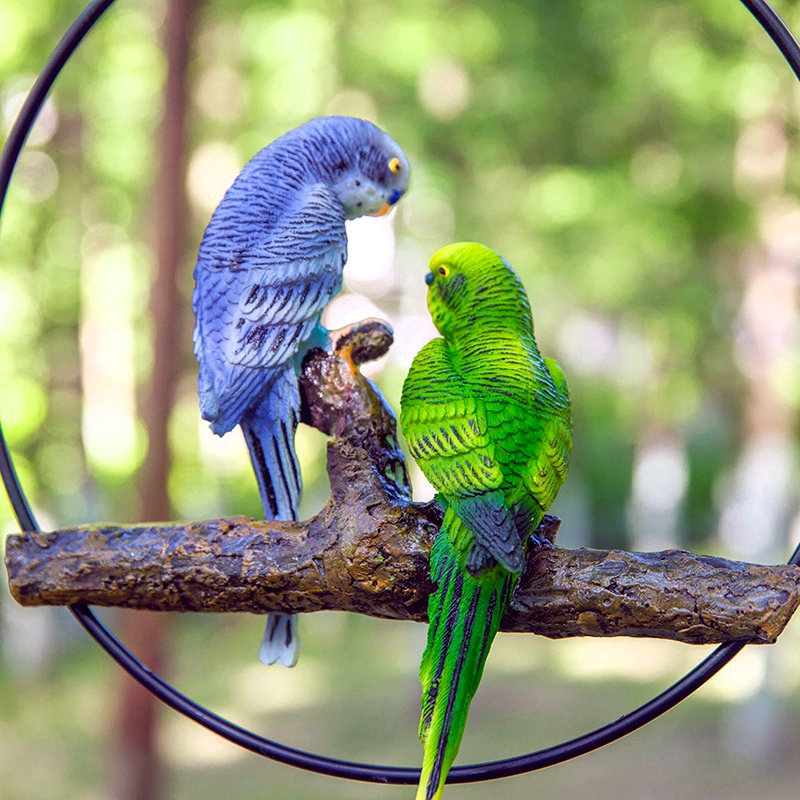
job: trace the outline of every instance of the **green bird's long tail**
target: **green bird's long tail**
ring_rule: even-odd
[[[419,671],[423,690],[419,735],[424,747],[423,767],[416,800],[439,800],[450,768],[457,754],[465,727],[470,703],[478,687],[489,650],[508,606],[517,577],[498,565],[476,578],[465,567],[466,556],[453,546],[463,524],[450,508],[432,548],[431,575],[438,588],[429,598],[428,616],[430,621],[427,644]]]

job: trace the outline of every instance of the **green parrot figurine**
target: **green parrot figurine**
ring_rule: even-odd
[[[532,317],[525,289],[507,261],[491,249],[476,243],[455,243],[442,248],[431,258],[427,300],[432,319],[442,337],[428,342],[416,356],[404,384],[401,399],[401,426],[413,457],[436,490],[445,515],[431,552],[431,578],[436,587],[428,604],[429,632],[420,670],[423,691],[419,735],[425,749],[417,800],[438,800],[461,742],[470,703],[478,687],[491,643],[510,604],[514,587],[525,565],[525,548],[565,479],[572,442],[570,400],[564,373],[555,361],[541,358],[534,338]]]

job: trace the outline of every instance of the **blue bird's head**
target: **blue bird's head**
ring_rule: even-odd
[[[324,168],[332,187],[341,201],[347,220],[366,215],[379,216],[385,214],[402,198],[409,186],[410,170],[408,159],[398,144],[385,132],[371,123],[360,119],[344,117],[330,117],[319,120],[331,127],[328,152],[321,154]]]

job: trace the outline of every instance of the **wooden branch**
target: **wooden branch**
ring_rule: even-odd
[[[303,374],[304,420],[333,436],[327,451],[332,494],[327,506],[314,518],[297,524],[232,518],[172,525],[86,526],[47,533],[9,536],[5,556],[11,592],[21,605],[67,605],[76,603],[176,611],[307,612],[333,608],[387,618],[424,621],[430,585],[428,566],[429,549],[442,517],[437,504],[415,505],[410,502],[404,462],[397,442],[394,416],[373,385],[360,374],[357,365],[387,351],[392,335],[382,323],[369,321],[339,333],[332,355],[315,350],[306,361]],[[792,566],[758,566],[677,551],[647,554],[584,549],[566,550],[548,544],[532,549],[503,630],[534,632],[550,637],[627,635],[668,638],[696,644],[744,639],[767,644],[776,640],[800,602],[800,569]],[[553,543],[560,521],[547,516],[538,532],[545,541]]]
[[[424,621],[429,590],[428,555],[432,537],[429,520],[436,517],[436,508],[381,505],[372,506],[362,531],[327,510],[309,522],[297,524],[259,522],[239,517],[173,526],[110,527],[104,526],[72,528],[49,534],[10,537],[6,557],[12,594],[23,605],[84,603],[170,611],[292,611],[344,610],[388,618]],[[759,642],[774,642],[799,603],[800,570],[790,566],[762,567],[677,551],[646,553],[541,547],[533,552],[502,629],[538,633],[549,637],[622,635],[659,637],[702,643],[751,638]]]

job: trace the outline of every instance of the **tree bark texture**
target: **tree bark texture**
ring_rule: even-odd
[[[327,449],[332,495],[327,505],[316,517],[300,523],[255,521],[238,517],[197,522],[129,527],[99,525],[8,537],[6,561],[12,595],[23,605],[84,603],[156,610],[189,611],[308,612],[332,608],[386,618],[424,621],[430,590],[428,553],[442,516],[438,504],[412,504],[393,414],[374,387],[358,370],[358,364],[384,353],[392,341],[389,329],[375,320],[338,332],[332,354],[315,351],[306,359],[302,381],[305,421],[334,436]],[[560,521],[546,516],[539,533],[548,544],[531,549],[510,610],[503,622],[503,630],[532,632],[550,637],[627,635],[668,638],[691,643],[709,643],[744,639],[762,643],[774,642],[800,603],[800,568],[793,566],[760,566],[679,551],[651,553],[556,548],[553,543]]]

